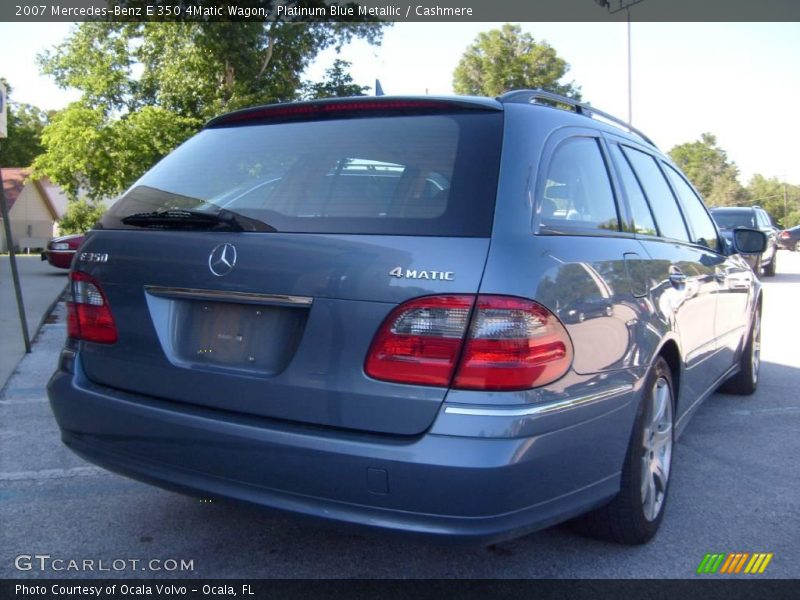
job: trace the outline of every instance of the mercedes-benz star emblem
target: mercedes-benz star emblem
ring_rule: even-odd
[[[237,253],[235,247],[229,243],[225,243],[217,246],[213,249],[209,256],[208,263],[209,268],[212,274],[218,277],[226,275],[232,271],[236,263],[237,257]]]

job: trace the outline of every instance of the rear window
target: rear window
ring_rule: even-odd
[[[759,227],[756,220],[755,212],[751,210],[745,211],[726,211],[712,210],[711,213],[719,228],[725,230],[730,230],[738,227],[753,228]]]
[[[214,213],[222,209],[260,221],[281,232],[376,234],[484,237],[490,235],[498,177],[502,131],[502,112],[470,111],[448,114],[391,116],[263,124],[249,124],[206,129],[175,150],[138,181],[109,211],[100,224],[106,229],[138,227],[121,221],[130,215],[177,209]]]

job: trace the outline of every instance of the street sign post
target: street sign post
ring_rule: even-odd
[[[0,139],[7,138],[7,91],[5,85],[0,81]]]
[[[0,166],[0,217],[2,217],[5,234],[5,239],[8,246],[10,266],[22,332],[26,353],[31,353],[31,346],[21,288],[20,284],[12,235],[9,214],[5,196],[1,165]],[[7,98],[5,86],[0,82],[0,139],[7,138]]]

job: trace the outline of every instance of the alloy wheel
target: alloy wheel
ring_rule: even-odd
[[[761,334],[761,318],[759,313],[756,313],[753,324],[751,347],[751,371],[753,384],[757,384],[758,380],[760,364]]]
[[[649,521],[653,521],[658,517],[665,500],[670,471],[673,442],[673,405],[670,385],[666,378],[660,376],[655,382],[649,396],[649,404],[646,408],[647,412],[645,419],[641,465],[641,499],[645,518]]]

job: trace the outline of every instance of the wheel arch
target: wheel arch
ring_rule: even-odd
[[[663,344],[655,355],[654,362],[659,357],[663,357],[667,363],[671,371],[673,387],[673,397],[675,414],[677,419],[677,412],[681,397],[681,384],[682,360],[679,347],[674,339],[667,339]]]

